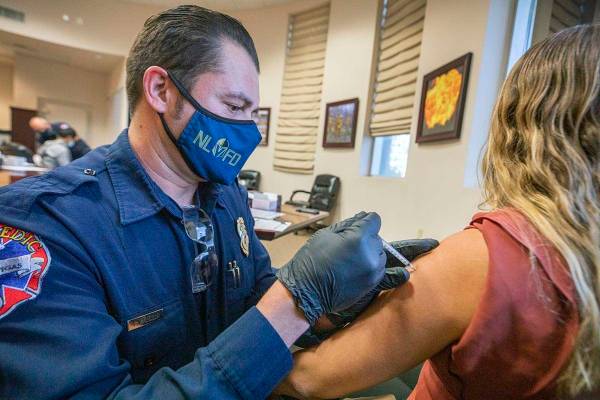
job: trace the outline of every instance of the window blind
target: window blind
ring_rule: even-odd
[[[550,34],[553,34],[563,29],[591,21],[591,15],[588,16],[590,7],[592,10],[595,2],[596,1],[568,0],[553,0],[549,30]]]
[[[370,135],[375,136],[409,133],[414,108],[417,76],[425,14],[426,0],[384,0],[381,16],[375,71],[372,86],[369,128]]]
[[[275,141],[274,164],[275,170],[297,173],[312,173],[314,166],[314,161],[318,131],[321,97],[330,9],[331,5],[327,4],[304,12],[292,15],[289,24],[287,49],[277,131]]]

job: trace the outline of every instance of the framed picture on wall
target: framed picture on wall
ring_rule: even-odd
[[[325,124],[323,138],[323,148],[354,148],[355,144],[356,129],[359,103],[358,98],[345,100],[326,104],[326,109]]]
[[[425,75],[423,81],[416,138],[416,142],[428,142],[460,138],[472,53],[467,53],[459,58]]]
[[[261,141],[258,146],[267,146],[269,137],[270,120],[271,108],[269,107],[263,107],[258,109],[256,113],[253,114],[253,119],[255,122],[261,135]]]

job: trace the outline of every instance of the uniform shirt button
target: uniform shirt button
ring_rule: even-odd
[[[87,169],[83,169],[85,170],[83,171],[85,175],[94,176],[96,175],[96,171],[95,170],[90,168],[85,168]]]
[[[144,366],[147,367],[152,367],[155,363],[155,358],[152,356],[150,356],[144,359]]]

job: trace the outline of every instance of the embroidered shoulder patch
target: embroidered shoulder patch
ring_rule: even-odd
[[[41,292],[42,279],[48,270],[51,259],[49,251],[37,235],[9,226],[0,223],[0,319],[6,316],[22,303],[35,298]]]

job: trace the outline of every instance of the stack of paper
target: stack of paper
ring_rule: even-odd
[[[253,217],[256,219],[265,219],[272,220],[283,215],[283,213],[274,211],[269,211],[253,208],[251,208],[251,212]]]
[[[281,196],[275,193],[259,192],[254,192],[248,195],[251,203],[251,208],[260,209],[270,211],[275,211],[279,209],[281,205]]]
[[[292,223],[286,222],[282,222],[274,220],[264,219],[255,219],[255,224],[254,228],[258,230],[266,230],[280,232],[285,231]]]

